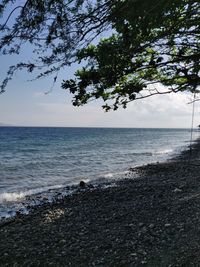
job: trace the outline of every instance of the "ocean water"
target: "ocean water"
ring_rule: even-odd
[[[136,166],[153,162],[163,161],[173,156],[189,145],[190,133],[189,129],[149,129],[115,128],[56,128],[24,127],[0,127],[0,217],[12,216],[16,210],[23,209],[27,202],[27,200],[36,201],[38,195],[43,196],[48,192],[62,191],[62,187],[70,186],[78,184],[80,180],[90,181],[92,183],[98,183],[123,177],[130,167]]]

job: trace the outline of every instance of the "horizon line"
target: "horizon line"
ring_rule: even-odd
[[[126,127],[116,126],[111,126],[113,127],[105,126],[48,126],[30,125],[10,125],[6,124],[2,125],[0,123],[0,127],[13,127],[36,128],[95,128],[114,129],[192,129],[189,127],[144,127],[132,127],[124,126]],[[193,128],[195,129],[199,127],[197,126]]]

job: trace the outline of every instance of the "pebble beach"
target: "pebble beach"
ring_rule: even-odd
[[[163,163],[150,164],[130,169],[127,178],[117,181],[113,186],[93,188],[87,185],[83,186],[74,194],[40,206],[32,208],[28,215],[17,214],[16,217],[0,223],[0,266],[106,266],[169,266],[200,266],[200,141],[198,140],[192,145],[192,149],[185,150],[178,156]]]

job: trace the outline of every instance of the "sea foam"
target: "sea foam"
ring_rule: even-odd
[[[173,149],[166,149],[162,150],[159,150],[154,152],[153,155],[159,155],[168,154],[173,152]]]
[[[6,202],[10,202],[20,200],[24,198],[25,196],[24,192],[16,193],[9,193],[5,192],[5,193],[0,194],[0,203]]]
[[[19,201],[23,200],[25,197],[38,194],[45,192],[49,190],[62,188],[64,186],[62,185],[53,185],[55,186],[50,186],[38,188],[30,190],[19,192],[5,192],[0,194],[0,203],[8,202],[12,202]]]

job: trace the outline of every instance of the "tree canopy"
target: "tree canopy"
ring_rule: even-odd
[[[85,104],[94,99],[104,99],[103,108],[107,111],[111,109],[115,110],[120,106],[125,108],[130,101],[151,96],[157,94],[163,94],[183,91],[198,92],[200,80],[199,75],[200,51],[199,53],[200,21],[199,17],[200,4],[198,0],[90,0],[28,0],[19,5],[17,0],[3,0],[0,6],[0,13],[5,20],[0,26],[0,54],[7,54],[20,53],[23,45],[28,42],[33,46],[33,50],[37,57],[37,61],[20,62],[8,70],[7,76],[0,88],[2,93],[16,70],[24,68],[31,72],[39,68],[41,72],[37,78],[53,74],[56,81],[57,74],[60,69],[70,65],[74,62],[82,63],[80,67],[71,79],[63,81],[62,88],[70,91],[73,95],[73,105],[77,106]],[[166,87],[166,91],[159,91],[157,86],[158,82]],[[104,34],[109,37],[100,38]],[[8,15],[5,19],[5,11]],[[12,16],[16,18],[11,20]]]

